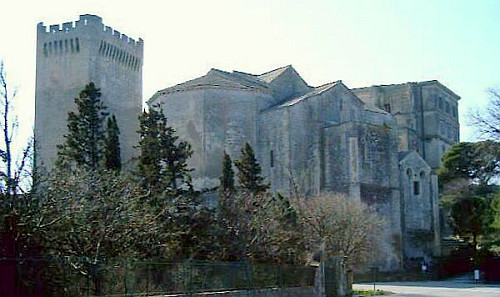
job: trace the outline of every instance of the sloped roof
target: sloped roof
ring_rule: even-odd
[[[330,89],[342,83],[341,81],[336,81],[334,82],[328,83],[318,87],[316,87],[311,91],[305,94],[291,99],[279,105],[278,108],[287,107],[292,106],[308,98],[312,97],[317,96]]]
[[[207,87],[218,88],[243,89],[252,90],[268,91],[268,87],[255,79],[243,78],[242,76],[216,69],[211,69],[206,75],[159,91],[157,92],[161,94],[196,89]]]
[[[416,159],[420,162],[418,163],[424,164],[429,170],[430,168],[430,167],[428,163],[423,158],[419,153],[414,150],[409,150],[411,151],[402,151],[398,153],[399,164],[401,164],[406,160],[412,158]]]
[[[260,80],[266,82],[266,83],[270,83],[275,79],[285,72],[288,69],[292,69],[294,68],[290,65],[287,65],[264,73],[257,76]]]
[[[290,64],[259,75],[252,74],[238,71],[228,72],[217,69],[211,69],[206,75],[157,91],[148,102],[149,103],[155,100],[158,96],[171,93],[207,88],[212,88],[231,89],[268,92],[273,92],[270,83],[288,70],[296,72]],[[298,74],[296,75],[303,81]]]

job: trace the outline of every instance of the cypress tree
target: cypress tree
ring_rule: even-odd
[[[78,97],[74,99],[77,106],[77,112],[68,112],[68,134],[64,135],[65,143],[58,146],[58,165],[74,163],[78,166],[84,166],[94,170],[101,166],[104,160],[105,136],[105,131],[103,126],[104,120],[107,116],[106,107],[100,99],[101,95],[100,89],[96,88],[94,83],[90,82],[80,93]]]
[[[234,178],[233,161],[232,161],[230,156],[224,151],[224,155],[222,157],[222,173],[219,179],[220,181],[220,190],[223,191],[234,191]]]
[[[162,124],[160,114],[152,110],[149,112],[145,111],[139,116],[140,127],[138,132],[140,136],[139,145],[140,155],[138,165],[138,174],[142,179],[143,186],[144,188],[153,190],[160,185],[161,173],[161,158],[160,145],[158,140],[159,132],[159,126]]]
[[[238,169],[238,176],[240,187],[254,194],[258,194],[265,191],[269,188],[269,185],[263,183],[264,179],[261,175],[261,169],[260,165],[256,159],[252,148],[247,141],[241,150],[241,159],[235,161],[235,164]]]
[[[229,155],[224,151],[222,163],[222,172],[220,178],[219,177],[220,183],[219,192],[221,193],[232,192],[234,191],[234,172],[232,166],[232,161]]]
[[[118,171],[122,170],[121,169],[121,156],[119,138],[120,131],[116,121],[116,117],[113,115],[110,117],[108,117],[107,124],[107,133],[105,151],[105,160],[106,168]]]
[[[167,120],[161,109],[151,108],[148,113],[145,110],[139,118],[140,122],[140,138],[139,145],[140,153],[138,168],[139,174],[142,178],[144,187],[157,191],[163,191],[167,189],[177,192],[181,191],[179,182],[189,186],[190,180],[189,172],[192,170],[188,168],[187,163],[188,158],[192,156],[192,150],[190,144],[185,141],[180,140],[173,128],[167,125]]]

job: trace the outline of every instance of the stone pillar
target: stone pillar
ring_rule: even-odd
[[[438,178],[436,174],[431,174],[431,205],[433,221],[434,240],[433,251],[433,256],[441,256],[441,241],[442,237],[441,233],[440,216],[439,197],[438,182]]]
[[[360,163],[358,141],[357,137],[349,137],[348,149],[349,157],[348,155],[349,165],[349,198],[355,201],[360,201],[361,197],[360,196]]]

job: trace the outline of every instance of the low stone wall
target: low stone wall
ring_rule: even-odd
[[[315,288],[311,286],[312,287],[302,287],[280,288],[261,289],[253,290],[238,290],[232,291],[210,292],[195,293],[191,295],[187,294],[169,295],[154,296],[157,297],[191,296],[198,297],[310,297],[315,296]]]

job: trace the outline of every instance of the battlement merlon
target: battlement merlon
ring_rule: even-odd
[[[80,15],[79,20],[72,22],[66,22],[61,25],[57,24],[51,25],[47,27],[41,22],[37,24],[37,31],[38,35],[53,35],[64,34],[71,31],[78,31],[79,29],[83,29],[94,28],[105,33],[134,47],[143,48],[144,43],[142,37],[137,41],[118,31],[113,29],[112,27],[106,26],[102,23],[102,18],[95,15],[86,14],[84,15]]]

